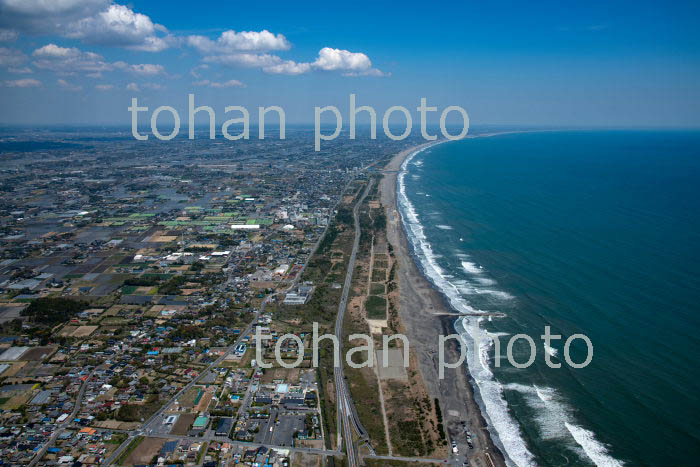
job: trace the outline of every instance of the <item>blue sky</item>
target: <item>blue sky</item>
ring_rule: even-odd
[[[280,105],[285,109],[288,122],[312,122],[314,105],[337,105],[346,114],[349,93],[357,94],[358,104],[371,105],[381,114],[390,105],[403,105],[415,111],[421,96],[440,109],[452,104],[466,108],[474,124],[593,126],[698,126],[700,122],[700,11],[699,2],[480,2],[380,4],[376,2],[211,2],[75,0],[0,0],[0,122],[14,124],[100,123],[128,124],[131,116],[126,110],[133,96],[152,110],[159,105],[173,105],[186,119],[187,93],[195,92],[198,104],[208,104],[222,114],[225,105],[244,105],[254,114],[258,105]]]

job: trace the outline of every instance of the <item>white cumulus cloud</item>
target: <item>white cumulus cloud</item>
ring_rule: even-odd
[[[117,70],[127,71],[137,75],[146,76],[153,76],[165,73],[165,68],[158,64],[130,64],[120,61],[112,63],[108,62],[99,54],[78,49],[74,47],[62,47],[51,43],[33,51],[32,56],[36,67],[64,74],[74,74],[78,72],[85,73],[88,77],[97,78],[102,77],[102,73]]]
[[[298,75],[310,72],[314,70],[342,72],[344,76],[389,76],[389,75],[373,67],[371,61],[367,55],[363,53],[325,47],[320,50],[318,57],[314,62],[297,62],[293,60],[286,60],[276,55],[265,53],[236,52],[219,54],[214,53],[204,56],[203,61],[209,63],[217,63],[226,65],[259,68],[267,73],[276,74]]]
[[[0,0],[0,27],[11,37],[19,32],[34,35],[55,35],[80,40],[86,43],[122,47],[134,50],[156,52],[168,48],[174,40],[167,32],[165,27],[155,23],[146,15],[134,11],[127,6],[114,3],[110,0]]]
[[[71,38],[82,39],[90,43],[124,47],[129,49],[152,52],[161,51],[169,47],[169,37],[156,36],[157,32],[164,33],[168,31],[161,25],[155,24],[148,16],[135,12],[126,6],[115,4],[111,4],[107,9],[94,15],[83,18],[70,25],[65,35]]]
[[[267,54],[241,53],[221,55],[213,55],[204,57],[204,61],[229,65],[256,68],[260,68],[267,73],[280,74],[290,74],[292,75],[305,73],[311,71],[311,64],[307,63],[298,63],[291,60],[284,60],[277,55]]]
[[[187,37],[187,44],[193,47],[202,53],[207,54],[215,53],[226,54],[237,51],[255,51],[286,50],[290,49],[291,45],[284,35],[271,33],[267,30],[257,31],[245,31],[237,32],[233,30],[226,30],[215,41],[200,35],[192,35]]]
[[[286,60],[274,65],[263,67],[263,71],[268,73],[277,74],[297,75],[309,72],[312,68],[312,65],[308,63],[298,63],[291,60]]]
[[[346,50],[336,49],[328,47],[324,47],[319,52],[319,56],[313,64],[315,68],[328,71],[337,70],[366,70],[371,68],[372,64],[369,58],[366,54],[357,52],[351,52]]]
[[[335,49],[337,48],[324,47],[319,51],[319,55],[315,62],[312,64],[314,68],[326,71],[342,71],[344,76],[374,76],[381,77],[390,75],[372,67],[372,62],[366,54],[359,52],[351,52],[347,50]]]
[[[33,62],[36,67],[62,73],[67,73],[72,74],[78,72],[83,72],[98,73],[111,70],[113,66],[105,61],[101,55],[91,52],[86,52],[76,48],[67,48],[51,43],[33,51],[32,55],[36,61]]]

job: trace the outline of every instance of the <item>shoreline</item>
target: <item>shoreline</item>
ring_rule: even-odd
[[[439,399],[443,414],[445,429],[458,444],[460,455],[466,454],[470,465],[479,466],[505,466],[505,460],[501,451],[492,440],[487,423],[475,398],[474,387],[466,364],[454,369],[445,369],[445,379],[438,380],[437,355],[438,335],[455,334],[454,324],[457,318],[449,316],[440,316],[435,313],[452,311],[443,294],[426,278],[411,251],[398,209],[396,198],[398,175],[405,159],[418,150],[449,141],[442,140],[416,146],[402,151],[393,157],[384,168],[385,172],[380,184],[381,199],[387,214],[387,237],[396,252],[400,298],[399,303],[399,315],[415,354],[418,358],[420,370],[430,396]],[[446,361],[456,361],[460,355],[455,341],[450,341],[446,351]],[[467,446],[461,421],[466,422],[466,427],[472,434],[473,450]]]

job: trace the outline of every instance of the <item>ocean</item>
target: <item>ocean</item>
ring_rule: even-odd
[[[483,315],[457,319],[454,325],[468,346],[467,361],[479,400],[496,442],[511,465],[582,466],[698,465],[700,454],[700,238],[700,131],[558,131],[485,135],[435,145],[414,154],[404,162],[397,187],[399,207],[412,250],[422,270],[456,310]],[[537,347],[533,365],[520,370],[504,360],[509,339],[519,333],[530,335]],[[584,368],[574,368],[565,361],[564,341],[575,333],[587,336],[593,347],[592,361]],[[568,355],[573,363],[582,363],[589,353],[584,339],[572,340]],[[521,337],[512,345],[515,362],[526,363],[531,350],[527,341]],[[545,347],[541,336],[547,326],[562,338]],[[544,360],[547,353],[553,363],[562,363],[561,368],[550,368]],[[500,367],[496,367],[496,339],[499,343]]]

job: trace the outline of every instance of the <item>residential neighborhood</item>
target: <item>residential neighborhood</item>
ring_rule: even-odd
[[[308,343],[312,322],[298,320],[319,288],[321,296],[340,287],[340,274],[331,274],[319,284],[318,265],[306,269],[343,201],[352,191],[360,170],[374,163],[378,150],[390,155],[391,147],[338,144],[323,156],[300,150],[293,134],[273,145],[254,141],[233,148],[204,140],[196,144],[136,145],[127,138],[104,141],[97,134],[88,143],[65,141],[65,148],[9,153],[0,172],[0,219],[0,457],[4,464],[77,465],[123,464],[288,465],[295,458],[321,463],[329,437],[324,424],[318,372],[310,363],[310,354],[288,338],[280,347],[284,360],[303,362],[298,368],[263,368],[255,358],[254,332],[259,331],[268,337],[261,352],[272,363],[278,338],[291,330]]]

